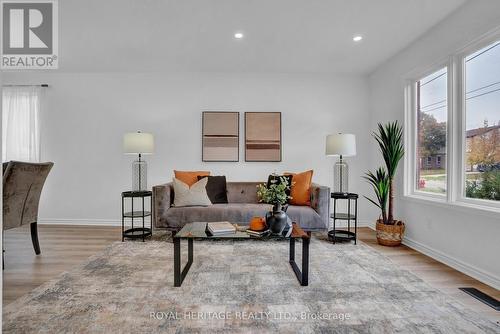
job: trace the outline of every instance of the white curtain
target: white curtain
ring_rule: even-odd
[[[34,86],[17,86],[12,87],[4,87],[2,99],[2,162],[13,160],[33,162],[40,162],[40,134],[39,117],[41,101],[41,88]]]

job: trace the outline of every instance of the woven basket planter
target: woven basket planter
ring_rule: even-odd
[[[404,235],[405,228],[405,224],[401,221],[397,221],[396,224],[392,225],[383,224],[382,220],[378,219],[376,225],[377,240],[380,245],[389,246],[393,247],[401,245],[402,240]]]

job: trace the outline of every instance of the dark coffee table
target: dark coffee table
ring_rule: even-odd
[[[174,242],[174,286],[179,288],[188,272],[193,261],[193,246],[194,240],[224,240],[237,239],[239,240],[246,239],[258,241],[272,240],[289,239],[290,243],[289,256],[289,262],[300,284],[303,286],[308,286],[309,252],[310,236],[300,228],[298,224],[294,223],[292,232],[290,237],[286,238],[278,235],[271,235],[263,237],[258,237],[252,236],[243,231],[237,231],[234,233],[223,235],[213,236],[206,230],[206,222],[195,222],[186,224],[173,238]],[[181,272],[181,239],[188,239],[188,260]],[[299,268],[295,261],[295,243],[296,239],[302,239],[302,269]]]

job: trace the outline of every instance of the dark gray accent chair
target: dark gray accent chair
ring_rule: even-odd
[[[46,179],[50,171],[53,166],[53,162],[39,163],[32,163],[16,161],[12,161],[3,163],[3,230],[19,227],[26,224],[30,224],[32,241],[35,253],[40,255],[40,249],[37,230],[38,212],[39,202],[42,190]]]
[[[251,218],[255,216],[263,216],[272,209],[272,205],[259,203],[257,196],[257,185],[263,182],[227,182],[227,188],[228,204],[214,204],[210,206],[173,207],[174,191],[171,183],[153,186],[153,219],[155,227],[176,231],[181,229],[186,223],[200,221],[204,222],[225,221],[236,223],[248,224]],[[287,212],[292,221],[299,223],[303,230],[308,232],[317,231],[324,231],[328,229],[329,221],[330,188],[313,183],[311,187],[311,206],[301,206],[289,205]]]

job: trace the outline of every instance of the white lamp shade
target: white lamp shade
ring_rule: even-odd
[[[340,156],[340,155],[348,157],[349,156],[356,156],[356,142],[354,134],[333,134],[326,137],[326,155],[329,156]]]
[[[125,154],[154,154],[154,138],[152,134],[146,133],[137,132],[135,133],[126,133],[123,138],[123,149]]]

